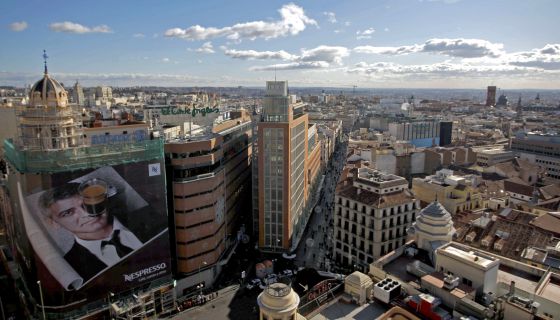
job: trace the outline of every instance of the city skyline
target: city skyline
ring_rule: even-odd
[[[554,33],[560,25],[554,14],[560,7],[559,3],[549,0],[531,2],[513,1],[409,0],[373,1],[354,1],[351,5],[328,1],[318,3],[311,1],[280,1],[257,3],[246,1],[223,4],[213,2],[195,3],[172,2],[158,3],[143,1],[111,3],[107,1],[96,2],[96,8],[89,8],[82,3],[8,2],[0,4],[0,8],[8,14],[1,18],[0,34],[6,49],[0,53],[0,85],[22,86],[34,82],[42,70],[42,49],[49,54],[49,71],[61,81],[68,84],[78,80],[86,86],[103,84],[117,86],[150,85],[167,86],[260,86],[267,79],[290,79],[290,85],[305,87],[310,86],[378,88],[481,88],[493,84],[505,89],[557,89],[560,82],[560,47]]]

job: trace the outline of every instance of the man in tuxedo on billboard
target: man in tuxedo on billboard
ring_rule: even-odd
[[[135,214],[134,219],[129,219],[137,223],[126,226],[111,212],[110,208],[105,208],[102,214],[93,214],[89,211],[79,190],[80,184],[71,182],[50,190],[42,194],[39,200],[39,206],[54,225],[65,229],[74,235],[74,242],[71,249],[63,256],[68,262],[83,278],[85,282],[103,270],[116,264],[133,252],[142,247],[144,243],[155,235],[153,227],[157,227]]]

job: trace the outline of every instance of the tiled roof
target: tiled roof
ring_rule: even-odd
[[[439,217],[451,214],[439,203],[440,202],[435,201],[431,203],[420,212],[421,215],[426,215],[435,217]]]
[[[531,224],[543,230],[552,232],[556,234],[558,237],[560,234],[560,216],[555,215],[548,213],[531,220],[530,224]]]

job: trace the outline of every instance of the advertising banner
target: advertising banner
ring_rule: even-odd
[[[165,178],[162,172],[163,162],[152,160],[79,171],[56,173],[51,175],[46,188],[27,194],[19,188],[20,205],[27,235],[34,252],[37,276],[45,293],[45,304],[53,306],[64,305],[80,301],[84,302],[106,297],[108,293],[115,293],[135,288],[167,275],[171,273],[168,227],[166,209]]]

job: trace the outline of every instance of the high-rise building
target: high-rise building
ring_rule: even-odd
[[[297,245],[304,230],[311,212],[311,204],[314,198],[313,192],[316,186],[316,179],[320,170],[320,146],[315,125],[309,125],[308,115],[303,112],[304,103],[289,104],[288,85],[287,81],[268,81],[261,120],[258,124],[258,162],[257,166],[258,174],[258,227],[259,247],[265,251],[289,251]]]
[[[440,131],[440,137],[439,146],[445,146],[450,145],[452,141],[453,123],[452,121],[441,121],[440,124],[440,128],[439,133]]]
[[[170,215],[170,226],[175,231],[171,234],[172,242],[172,249],[175,253],[173,263],[179,292],[183,291],[187,294],[201,284],[207,287],[211,285],[218,276],[231,255],[234,246],[243,232],[240,228],[243,222],[250,226],[250,214],[252,142],[252,123],[248,110],[229,111],[220,123],[211,125],[199,132],[191,132],[178,138],[166,139],[165,150],[169,201]],[[204,116],[198,113],[198,117],[210,117]]]
[[[96,98],[101,100],[102,101],[108,101],[112,99],[112,88],[107,86],[98,86],[97,88],[96,86],[95,94]]]
[[[85,104],[85,98],[82,86],[80,85],[78,81],[76,81],[73,88],[72,95],[73,101],[76,105],[80,106],[84,106]]]
[[[523,107],[521,97],[520,95],[519,97],[516,108],[516,115],[518,119],[522,119],[523,115]]]
[[[407,228],[414,222],[420,204],[408,189],[408,183],[405,178],[365,167],[361,168],[345,168],[343,174],[336,188],[335,201],[334,236],[333,256],[334,260],[343,265],[350,266],[363,271],[367,270],[370,263],[405,244]]]
[[[398,140],[411,141],[409,142],[417,147],[428,147],[440,145],[440,123],[439,119],[423,118],[404,118],[402,119],[396,119],[392,122],[388,124],[388,131]]]
[[[54,319],[85,318],[93,314],[98,318],[122,317],[127,318],[143,318],[175,308],[171,271],[163,163],[163,144],[161,140],[149,140],[146,132],[127,137],[87,143],[81,121],[83,115],[68,103],[66,92],[60,83],[50,77],[45,66],[45,75],[31,87],[28,105],[16,108],[17,135],[14,140],[6,140],[4,145],[9,175],[1,190],[10,205],[9,210],[2,210],[10,250],[18,267],[12,270],[21,302],[30,316]],[[105,128],[93,128],[86,134],[106,137]],[[120,302],[127,300],[126,309]]]
[[[512,139],[511,146],[511,150],[517,153],[521,159],[527,160],[531,163],[539,165],[546,173],[546,177],[553,180],[555,182],[560,180],[560,135],[550,133],[552,134],[536,133],[531,132],[529,133],[519,133]]]
[[[488,86],[487,89],[487,95],[486,102],[486,106],[494,106],[496,103],[496,93],[497,87],[495,86]]]

